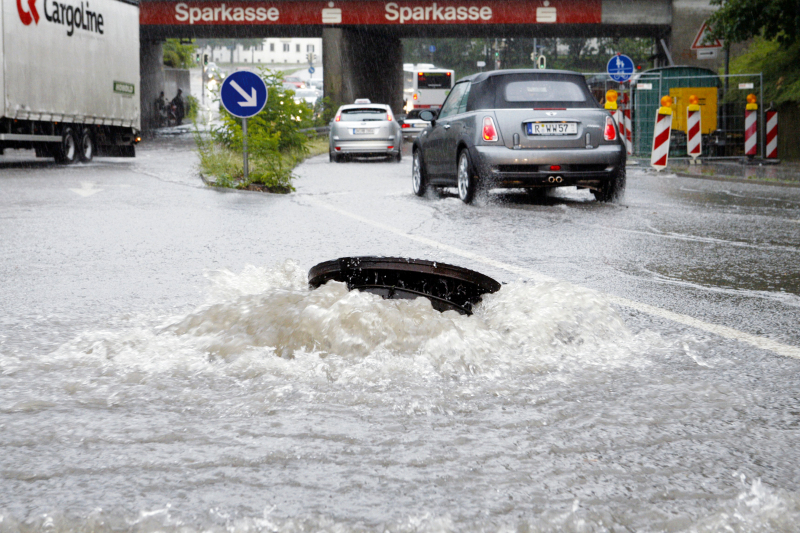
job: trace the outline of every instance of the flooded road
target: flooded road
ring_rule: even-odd
[[[163,140],[144,147],[134,161],[102,160],[65,169],[46,164],[30,169],[0,162],[0,450],[0,531],[380,531],[403,532],[513,531],[792,531],[800,518],[800,372],[800,282],[798,278],[800,189],[657,176],[632,168],[624,203],[599,205],[582,191],[568,190],[538,201],[514,191],[494,193],[471,208],[449,194],[418,199],[411,194],[410,162],[333,164],[315,157],[297,169],[296,193],[287,196],[208,190],[196,176],[194,156],[183,141]],[[408,256],[447,262],[483,272],[504,283],[501,291],[485,297],[473,316],[435,312],[426,300],[387,301],[331,283],[312,292],[306,285],[307,269],[321,261],[351,255]]]

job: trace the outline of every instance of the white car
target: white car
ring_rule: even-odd
[[[294,99],[296,103],[305,103],[313,108],[316,102],[320,95],[316,89],[296,89],[295,92]]]
[[[413,139],[421,132],[430,125],[430,121],[420,118],[420,114],[424,109],[413,109],[400,121],[403,137],[406,139]],[[435,114],[437,110],[429,110]]]

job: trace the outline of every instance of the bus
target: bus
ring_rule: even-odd
[[[404,64],[404,108],[407,113],[416,108],[421,109],[440,108],[455,82],[455,75],[453,70],[438,68],[431,64]]]

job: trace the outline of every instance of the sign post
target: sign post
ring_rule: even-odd
[[[237,71],[226,78],[220,89],[220,95],[221,101],[226,110],[234,116],[242,119],[243,147],[243,169],[245,182],[248,178],[249,174],[247,135],[247,118],[257,115],[264,107],[267,101],[268,93],[266,85],[262,79],[257,75],[248,71]]]

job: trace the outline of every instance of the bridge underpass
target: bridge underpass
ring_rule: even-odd
[[[659,44],[655,65],[666,65],[673,58],[678,64],[697,64],[689,48],[703,22],[713,10],[708,0],[442,0],[389,1],[383,0],[295,0],[260,2],[211,0],[206,1],[142,0],[140,7],[142,125],[146,129],[156,123],[152,104],[164,84],[161,66],[162,42],[168,38],[226,38],[321,37],[323,41],[323,67],[324,93],[336,104],[349,103],[359,96],[390,105],[398,113],[402,110],[403,58],[402,39],[443,37],[478,38],[568,38],[635,37],[652,38]],[[720,62],[702,61],[701,66],[716,68]]]

